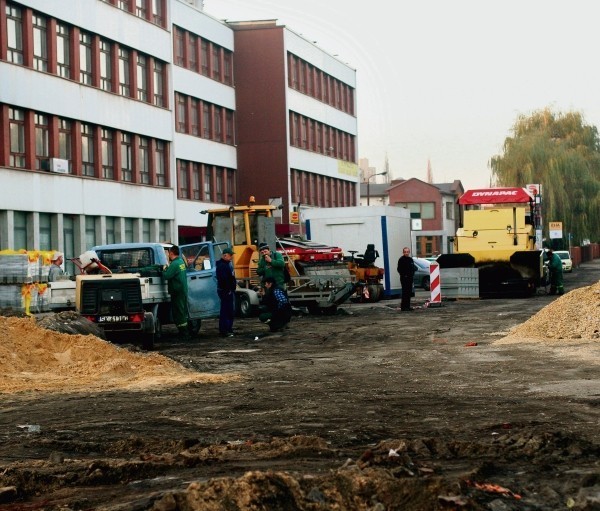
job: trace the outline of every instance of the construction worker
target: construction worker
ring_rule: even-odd
[[[259,317],[260,321],[268,324],[271,332],[275,332],[281,330],[290,322],[292,315],[292,308],[286,293],[278,284],[274,277],[266,277],[263,281],[265,288],[265,294],[262,300],[263,311]]]
[[[64,259],[63,253],[59,252],[54,252],[52,256],[51,265],[49,269],[48,278],[48,282],[53,282],[59,279],[60,276],[64,275],[64,271],[62,268],[62,266]]]
[[[233,327],[235,312],[235,292],[237,285],[232,260],[235,252],[230,248],[225,248],[222,252],[222,257],[216,263],[217,292],[220,300],[219,333],[220,337],[234,337]]]
[[[185,340],[189,339],[188,324],[188,305],[187,296],[188,290],[186,270],[186,265],[180,254],[179,246],[174,245],[169,248],[168,256],[170,261],[169,265],[164,273],[164,277],[168,283],[168,289],[171,299],[171,308],[173,320],[179,332],[179,337]]]
[[[411,298],[413,287],[413,281],[416,266],[410,254],[410,250],[408,247],[404,247],[402,256],[398,259],[397,270],[400,275],[401,289],[402,293],[401,304],[401,311],[412,311],[411,302]]]
[[[552,295],[556,294],[561,295],[564,293],[562,261],[558,255],[554,254],[552,249],[548,249],[547,252],[548,262],[548,266],[550,285],[550,294]]]
[[[258,250],[260,255],[257,267],[257,273],[262,279],[263,285],[267,277],[273,277],[277,284],[281,289],[285,290],[286,285],[285,278],[285,262],[282,254],[276,251],[272,251],[268,244],[263,242],[259,244]]]

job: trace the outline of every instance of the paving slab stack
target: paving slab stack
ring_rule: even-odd
[[[48,297],[48,278],[51,256],[54,251],[27,251],[23,250],[17,251],[5,250],[0,252],[0,309],[6,309],[27,314],[43,312],[49,310]]]
[[[451,268],[449,269],[441,269],[440,274],[442,297],[446,299],[479,299],[479,276],[477,268]]]

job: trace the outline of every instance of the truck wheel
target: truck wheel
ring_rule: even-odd
[[[154,349],[155,334],[153,333],[143,333],[142,336],[142,349],[146,351],[150,351]]]
[[[380,286],[377,284],[368,284],[367,287],[369,298],[364,301],[371,303],[377,302],[379,301],[381,297],[381,293]]]
[[[249,297],[245,294],[238,295],[237,305],[238,313],[241,318],[248,318],[252,316],[252,305]]]
[[[310,315],[324,315],[331,316],[337,314],[337,305],[332,305],[327,307],[323,307],[316,305],[308,305],[307,308]]]
[[[311,315],[321,315],[322,313],[322,309],[316,304],[311,304],[307,306],[308,313]]]

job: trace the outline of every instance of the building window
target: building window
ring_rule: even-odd
[[[202,106],[203,108],[203,138],[207,139],[211,138],[212,127],[210,111],[210,105],[203,102]]]
[[[106,91],[112,92],[112,45],[109,41],[101,40],[99,45],[100,53],[100,88]]]
[[[204,166],[204,200],[211,201],[212,199],[212,182],[211,184],[212,178],[212,168],[209,166]]]
[[[25,168],[26,163],[25,156],[25,118],[24,111],[19,109],[9,108],[9,128],[10,146],[9,167]]]
[[[146,0],[136,0],[136,16],[140,17],[141,18],[146,19],[147,15],[146,2]]]
[[[157,106],[164,106],[164,88],[163,84],[164,80],[163,69],[163,64],[155,60],[154,63],[154,102],[153,104]]]
[[[6,5],[7,29],[7,61],[18,64],[23,64],[24,60],[23,53],[23,33],[22,8]]]
[[[73,172],[72,171],[72,125],[71,121],[64,119],[60,119],[59,122],[58,140],[59,158],[67,160],[69,173]]]
[[[90,216],[85,216],[85,239],[87,247],[92,247],[96,245],[96,217]]]
[[[234,127],[233,112],[230,110],[226,110],[225,121],[226,125],[225,127],[226,139],[226,143],[232,145],[234,144]]]
[[[181,160],[177,160],[178,166],[178,198],[186,199],[189,198],[189,192],[188,173],[187,162]]]
[[[125,242],[128,243],[134,242],[134,223],[132,218],[125,218],[124,221],[124,226]]]
[[[435,219],[435,203],[431,202],[417,203],[398,203],[398,202],[394,205],[398,207],[403,207],[409,209],[412,218],[431,219]]]
[[[132,182],[133,177],[132,152],[132,135],[125,133],[121,133],[121,177],[122,181],[127,182]]]
[[[220,80],[220,48],[213,44],[212,47],[212,78],[216,80]]]
[[[235,195],[234,174],[233,170],[228,170],[227,173],[227,203],[229,204],[233,204],[235,203],[234,199]]]
[[[197,50],[198,41],[197,37],[189,33],[188,53],[188,57],[189,69],[193,71],[198,72],[198,58],[197,60],[198,48]]]
[[[202,40],[201,43],[201,73],[205,76],[209,76],[209,45],[208,41]]]
[[[305,81],[305,62],[301,60],[299,62],[299,89],[301,92],[305,92],[306,88]]]
[[[174,31],[174,54],[175,64],[180,66],[184,66],[185,59],[184,58],[184,46],[185,38],[183,30],[175,26]]]
[[[130,10],[130,1],[132,0],[118,0],[117,3],[117,7],[122,10],[129,12]]]
[[[123,48],[119,48],[119,93],[124,96],[130,96],[130,54],[129,50]]]
[[[214,106],[214,140],[221,142],[222,140],[222,127],[221,116],[222,110],[219,106]]]
[[[139,137],[139,145],[138,150],[139,162],[140,180],[141,184],[150,184],[150,171],[149,148],[149,142],[147,138],[143,137]]]
[[[58,22],[56,26],[57,46],[57,71],[59,76],[66,78],[70,78],[70,52],[69,31],[69,27]]]
[[[51,215],[46,213],[39,213],[39,249],[48,251],[52,249],[51,226]]]
[[[194,98],[191,99],[190,123],[191,130],[191,134],[195,136],[199,136],[200,132],[199,104],[198,100]]]
[[[322,126],[320,122],[316,122],[315,131],[315,138],[316,143],[315,148],[316,152],[321,153],[323,152],[322,139],[323,135],[322,130]]]
[[[146,56],[138,54],[137,57],[137,99],[141,101],[148,102],[148,92],[147,69],[147,61]]]
[[[14,222],[13,234],[14,236],[14,248],[18,250],[21,249],[27,249],[31,248],[27,246],[27,213],[20,211],[15,211],[13,220]]]
[[[92,85],[92,35],[81,32],[79,37],[80,43],[80,83],[87,85]]]
[[[297,59],[292,55],[290,55],[289,66],[289,71],[290,76],[289,78],[291,88],[298,89],[299,87],[298,82]]]
[[[216,202],[222,203],[223,201],[223,169],[221,168],[217,168],[216,171],[216,185],[215,189],[216,195]]]
[[[304,150],[308,148],[308,139],[307,120],[303,115],[301,118],[301,146]]]
[[[101,134],[102,171],[102,177],[105,179],[114,179],[114,166],[113,143],[113,131],[102,127]]]
[[[224,83],[230,86],[233,82],[232,71],[232,56],[231,52],[224,50],[224,59],[223,63],[224,65]]]
[[[201,200],[201,173],[200,175],[201,169],[200,164],[196,163],[192,163],[192,173],[191,177],[192,185],[192,198],[196,200]]]
[[[146,242],[150,242],[151,238],[151,224],[149,219],[143,219],[142,222],[142,241],[148,243]]]
[[[82,175],[93,177],[95,176],[94,161],[94,148],[93,127],[88,124],[81,124],[81,134],[82,156]]]
[[[115,234],[116,230],[115,228],[116,224],[115,217],[105,217],[106,227],[106,244],[112,244],[116,243],[116,236]]]
[[[167,239],[168,221],[164,220],[159,220],[159,240],[161,240],[166,241]]]
[[[45,18],[35,14],[32,16],[33,32],[33,67],[37,70],[46,72],[48,69],[48,55],[47,32],[47,22]]]
[[[156,175],[156,186],[166,186],[166,146],[165,142],[157,140],[155,143],[155,153]]]
[[[39,170],[49,170],[49,123],[48,116],[40,114],[35,114],[35,154],[36,160],[35,167]]]
[[[160,26],[164,26],[163,11],[163,0],[152,0],[152,15],[154,23]]]
[[[186,105],[186,97],[181,94],[177,93],[176,96],[177,107],[176,108],[176,128],[178,132],[182,133],[186,133],[186,117],[187,112]]]

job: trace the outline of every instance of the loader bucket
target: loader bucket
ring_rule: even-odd
[[[457,253],[453,254],[443,254],[439,256],[436,261],[439,265],[440,269],[453,268],[471,268],[475,267],[475,260],[473,256],[467,253]]]
[[[534,280],[537,286],[542,284],[543,268],[542,251],[538,250],[533,250],[531,251],[516,251],[510,258],[511,266],[517,270],[525,278]]]

